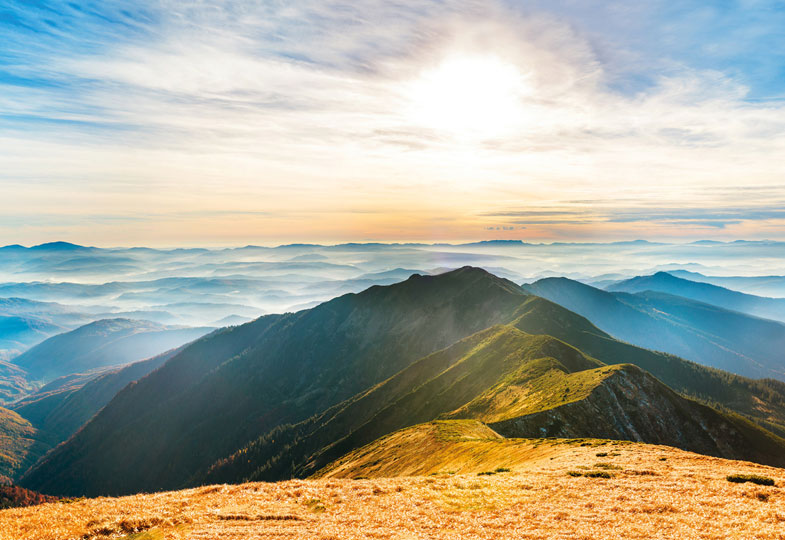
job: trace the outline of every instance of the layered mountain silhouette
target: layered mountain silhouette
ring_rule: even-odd
[[[785,324],[669,294],[647,291],[634,294],[604,291],[567,278],[546,278],[523,287],[532,293],[544,297],[588,318],[601,329],[618,338],[642,347],[668,352],[702,364],[751,377],[772,377],[785,381]]]
[[[611,284],[605,289],[614,292],[638,293],[650,291],[670,294],[706,303],[739,312],[764,318],[785,322],[785,298],[772,298],[747,294],[709,283],[696,282],[673,275],[667,272],[659,272],[649,276],[641,276]]]
[[[403,282],[343,296],[301,312],[265,316],[244,325],[220,330],[189,345],[150,374],[124,388],[93,419],[22,478],[20,484],[45,493],[79,495],[118,494],[174,488],[215,480],[276,479],[309,474],[341,455],[394,430],[441,417],[475,419],[508,436],[598,436],[663,443],[727,457],[740,457],[765,463],[785,464],[785,441],[764,428],[785,426],[785,384],[754,381],[617,341],[579,315],[482,270],[468,267],[436,276],[414,275]],[[675,392],[719,403],[738,414],[720,412]]]
[[[170,349],[175,348],[204,335],[214,329],[207,327],[171,327],[148,321],[125,319],[103,319],[80,327],[74,330],[51,337],[13,359],[13,363],[27,372],[29,379],[46,383],[62,376],[89,371],[110,366],[119,366],[159,354]]]

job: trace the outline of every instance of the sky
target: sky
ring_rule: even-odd
[[[381,0],[221,1],[155,0],[117,1],[0,0],[0,244],[63,240],[92,245],[226,245],[361,241],[461,241],[499,238],[532,241],[578,241],[736,239],[785,239],[785,12],[784,2],[756,0],[611,1],[579,0]]]

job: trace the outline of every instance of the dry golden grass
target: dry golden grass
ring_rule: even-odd
[[[46,540],[123,538],[137,540],[185,539],[432,539],[562,539],[605,539],[628,538],[710,539],[729,538],[785,539],[785,470],[697,455],[665,447],[646,445],[606,443],[599,447],[579,444],[558,444],[546,459],[538,459],[535,466],[511,465],[512,471],[481,477],[475,472],[465,474],[356,480],[331,478],[205,487],[185,491],[50,504],[0,512],[0,540]],[[775,488],[731,483],[724,478],[736,473],[765,475],[776,480]],[[568,476],[568,472],[603,470],[614,475],[611,479]]]

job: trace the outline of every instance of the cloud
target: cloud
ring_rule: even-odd
[[[0,183],[19,213],[50,215],[50,223],[73,223],[60,208],[65,204],[86,216],[104,214],[170,216],[185,204],[196,209],[218,230],[240,212],[261,212],[271,225],[263,234],[286,231],[284,240],[307,240],[326,228],[320,213],[329,206],[342,222],[332,233],[392,238],[416,230],[458,239],[478,228],[509,226],[483,220],[510,217],[518,224],[585,226],[617,224],[657,222],[682,235],[693,227],[775,223],[782,215],[758,206],[782,180],[785,164],[772,158],[785,152],[785,103],[754,82],[781,60],[780,48],[744,69],[731,41],[760,33],[767,44],[778,42],[769,32],[782,15],[764,1],[744,8],[771,18],[745,14],[743,27],[724,36],[702,34],[702,53],[682,48],[701,21],[716,29],[730,29],[733,14],[693,2],[670,9],[662,2],[635,8],[610,2],[578,8],[574,2],[534,3],[406,0],[348,3],[329,0],[286,4],[235,0],[206,5],[200,2],[15,3],[4,9],[0,50]],[[407,86],[448,58],[467,56],[492,57],[516,68],[526,83],[509,115],[510,130],[477,138],[426,125],[411,115]],[[645,199],[668,210],[656,211],[627,204]],[[603,200],[601,209],[564,201]],[[653,32],[673,40],[646,45]],[[522,208],[519,216],[504,215],[505,208]],[[431,227],[435,215],[451,225]],[[697,17],[694,23],[679,22],[686,13]]]

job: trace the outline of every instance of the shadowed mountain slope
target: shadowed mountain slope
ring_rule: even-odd
[[[751,316],[668,294],[653,292],[643,292],[635,294],[606,292],[567,278],[547,278],[523,287],[532,293],[546,298],[590,319],[600,328],[618,338],[642,347],[668,352],[702,364],[752,377],[773,377],[781,380],[785,379],[785,324]]]
[[[171,327],[148,321],[124,319],[104,319],[86,325],[69,332],[52,337],[13,359],[13,363],[27,371],[31,379],[48,382],[62,376],[74,373],[81,373],[100,368],[123,365],[152,356],[182,345],[206,334],[213,328],[193,328]]]
[[[78,386],[67,386],[55,391],[34,394],[13,405],[12,409],[31,422],[50,445],[54,446],[66,440],[99,411],[121,390],[129,384],[145,376],[159,367],[182,349],[176,349],[155,357],[128,365],[122,368],[106,371]]]

